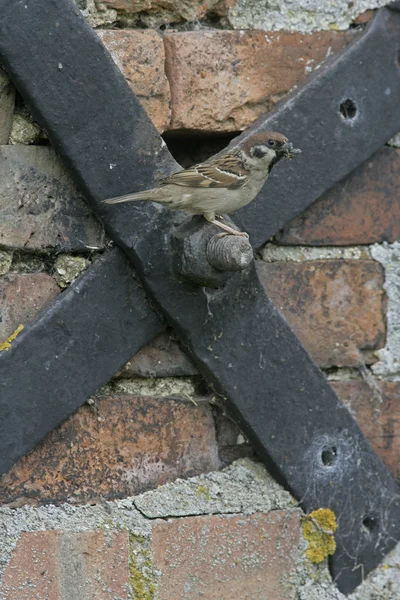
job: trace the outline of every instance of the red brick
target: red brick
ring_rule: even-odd
[[[260,31],[215,31],[168,33],[164,36],[167,75],[171,86],[172,106],[172,128],[211,131],[235,131],[244,129],[262,114],[272,109],[276,103],[296,85],[303,81],[311,70],[324,60],[329,53],[339,51],[355,39],[355,31],[341,32],[321,32],[306,35],[286,32],[273,33]]]
[[[159,377],[182,376],[193,375],[198,373],[197,369],[187,356],[181,349],[174,335],[169,331],[158,335],[154,340],[139,351],[123,368],[117,375],[123,377]]]
[[[392,382],[374,381],[377,389],[373,389],[363,381],[342,381],[338,382],[330,382],[333,388],[341,399],[349,408],[354,415],[363,432],[370,442],[377,454],[391,471],[395,479],[400,485],[400,382]]]
[[[43,273],[37,274],[24,274],[20,275],[14,274],[4,276],[0,280],[0,341],[4,341],[18,326],[32,320],[40,310],[52,303],[58,294],[60,290],[53,278],[48,275]]]
[[[124,396],[98,398],[95,409],[85,405],[58,428],[48,435],[45,440],[0,478],[0,504],[21,505],[25,503],[36,504],[68,502],[75,503],[98,501],[102,498],[110,499],[134,495],[180,477],[187,477],[217,469],[219,465],[213,418],[210,407],[204,403],[193,404],[189,399],[184,401],[160,398]]]
[[[392,242],[400,239],[400,149],[385,147],[353,172],[344,180],[336,185],[301,215],[290,222],[276,237],[277,241],[282,244],[331,245],[368,244],[385,241]]]
[[[370,21],[376,14],[377,11],[373,9],[369,9],[362,13],[357,16],[352,22],[356,25],[364,25]]]
[[[242,597],[251,600],[288,600],[295,598],[296,592],[289,584],[289,579],[294,574],[297,564],[299,533],[299,512],[274,511],[267,514],[256,514],[249,516],[204,516],[172,520],[168,522],[156,522],[153,528],[153,558],[155,566],[161,573],[157,596],[158,600],[197,600],[202,597],[211,600],[235,600]]]
[[[349,261],[343,260],[323,260],[301,263],[286,262],[264,263],[258,260],[258,273],[268,295],[286,318],[294,332],[317,363],[322,367],[339,366],[356,366],[363,362],[370,363],[374,361],[373,351],[384,346],[385,336],[385,298],[383,290],[383,272],[381,266],[374,261],[366,260]]]
[[[93,531],[81,533],[54,531],[43,531],[39,532],[23,532],[17,543],[12,559],[5,571],[3,581],[3,600],[77,600],[90,600],[94,598],[98,600],[129,600],[129,541],[127,532],[113,532]]]
[[[60,585],[58,573],[58,532],[53,531],[28,533],[23,532],[13,553],[12,559],[4,573],[2,590],[4,600],[31,600],[33,596],[38,600],[60,600]]]
[[[168,128],[170,120],[170,91],[164,68],[165,58],[163,41],[156,31],[150,30],[98,30],[97,32],[113,59],[124,75],[131,88],[135,93],[156,127],[161,132]]]

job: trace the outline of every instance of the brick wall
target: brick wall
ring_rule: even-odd
[[[0,542],[0,565],[5,600],[86,598],[189,599],[268,598],[281,599],[342,598],[328,577],[326,561],[316,566],[306,558],[301,510],[257,462],[252,449],[168,330],[140,351],[108,384],[0,479],[0,520],[5,534]],[[264,287],[337,392],[395,478],[400,482],[400,321],[400,142],[394,140],[287,226],[261,250],[256,263]],[[285,19],[286,2],[279,18],[273,7],[263,12],[266,31],[253,30],[257,4],[230,0],[161,3],[124,0],[82,1],[77,2],[179,161],[186,166],[217,151],[361,34],[377,3],[355,2],[327,10],[324,18],[317,2],[305,21],[302,3]],[[38,125],[34,121],[3,72],[0,81],[0,344],[20,325],[31,321],[106,250],[109,242]],[[396,577],[397,551],[353,597],[370,598],[386,589],[400,599]]]

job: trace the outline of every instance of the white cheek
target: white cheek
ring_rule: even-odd
[[[271,161],[275,156],[275,150],[269,149],[268,148],[267,154],[266,152],[265,158],[267,161]]]

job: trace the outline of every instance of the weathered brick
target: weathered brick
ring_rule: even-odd
[[[376,9],[369,9],[359,14],[352,22],[356,25],[364,25],[370,21],[376,14]]]
[[[15,96],[15,89],[5,72],[0,68],[0,145],[7,144],[9,139],[12,125]]]
[[[214,425],[210,407],[204,403],[194,404],[189,400],[126,396],[97,398],[95,407],[83,406],[63,424],[46,437],[44,441],[0,478],[0,503],[16,506],[26,503],[40,504],[66,501],[74,503],[96,501],[133,495],[180,477],[186,477],[213,470],[219,467]]]
[[[383,346],[385,338],[385,298],[383,290],[383,271],[378,263],[368,260],[349,261],[341,260],[329,260],[300,263],[283,262],[267,263],[258,260],[258,273],[268,295],[283,314],[297,336],[315,361],[322,367],[339,366],[356,366],[364,362],[369,363],[374,362],[373,352]]]
[[[36,274],[24,274],[20,275],[14,274],[6,275],[0,279],[0,342],[5,340],[18,326],[34,319],[38,312],[53,302],[60,290],[53,278],[46,274],[42,273]]]
[[[33,249],[55,248],[66,252],[87,250],[87,247],[101,247],[104,243],[103,228],[86,205],[82,197],[63,164],[52,148],[41,146],[2,146],[0,150],[0,245],[24,250]]]
[[[125,377],[164,377],[185,376],[197,374],[198,372],[195,366],[181,349],[173,333],[170,330],[159,335],[150,343],[141,349],[123,368],[118,374],[118,376]]]
[[[59,533],[55,531],[41,532],[23,533],[18,541],[11,560],[4,572],[2,590],[4,600],[31,600],[34,594],[38,600],[60,600],[60,586],[58,570],[58,541]]]
[[[155,30],[98,30],[97,32],[113,59],[124,75],[127,81],[159,131],[162,132],[167,129],[170,121],[170,95],[169,84],[164,70],[165,58],[163,41],[161,37]]]
[[[332,245],[367,244],[385,241],[392,242],[400,239],[400,149],[385,147],[372,157],[324,195],[307,210],[288,224],[275,238],[280,244]]]
[[[159,521],[154,525],[152,547],[154,564],[161,573],[158,589],[157,600],[197,600],[202,597],[211,600],[246,598],[250,600],[289,600],[295,598],[297,592],[288,584],[296,569],[299,537],[299,512],[274,511],[267,514],[256,514],[249,516],[206,516],[177,519],[166,522]]]
[[[400,382],[393,382],[375,381],[375,388],[363,381],[353,380],[355,381],[346,381],[330,382],[333,388],[355,417],[363,432],[376,452],[391,471],[395,479],[400,483]]]
[[[118,532],[90,531],[82,533],[55,531],[42,531],[38,532],[23,532],[17,544],[11,561],[5,570],[1,597],[5,600],[89,600],[126,600],[130,599],[129,588],[129,544],[128,533],[124,531]]]
[[[343,32],[322,32],[307,35],[283,32],[275,33],[260,31],[216,31],[165,33],[164,40],[166,51],[166,69],[171,88],[172,104],[172,128],[211,131],[235,131],[244,129],[262,114],[272,109],[276,103],[296,85],[303,81],[327,56],[340,50],[350,43],[358,34],[353,31]]]

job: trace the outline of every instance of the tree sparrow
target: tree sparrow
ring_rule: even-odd
[[[216,219],[216,216],[233,212],[250,203],[257,195],[266,181],[273,166],[283,157],[290,158],[302,151],[295,149],[284,135],[274,132],[264,132],[249,137],[241,146],[215,156],[203,162],[159,180],[159,186],[148,190],[105,200],[109,204],[141,200],[161,203],[169,208],[183,210],[191,213],[202,214],[207,221],[216,225],[230,234],[247,236],[247,233],[239,232]]]

